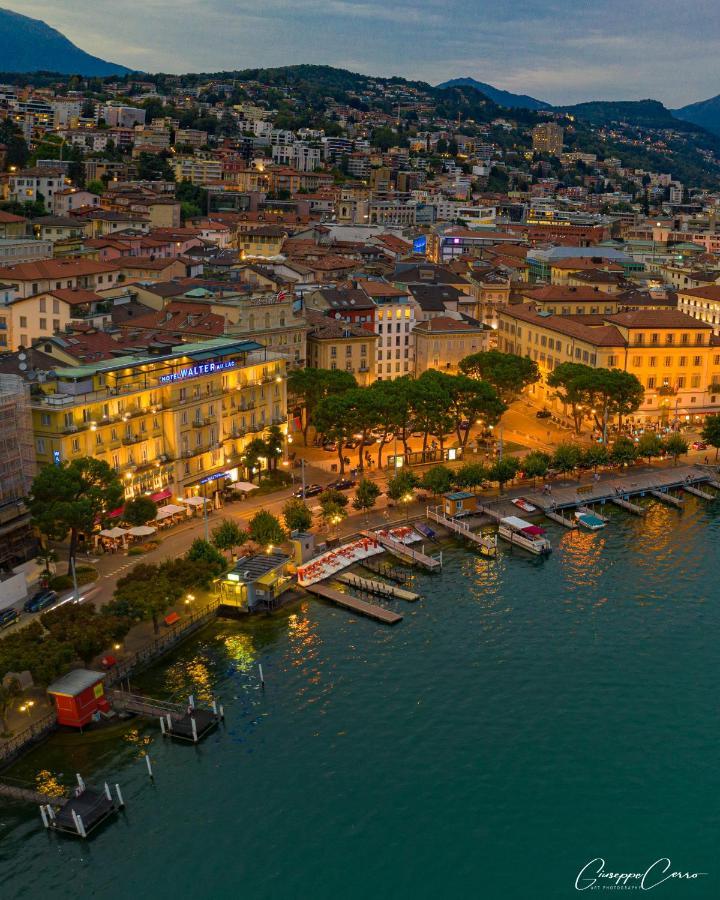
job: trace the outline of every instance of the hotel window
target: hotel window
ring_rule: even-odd
[[[27,317],[23,316],[20,316],[19,323],[20,321],[20,327],[23,328],[27,328]]]
[[[642,357],[640,356],[633,356],[632,361],[633,367],[638,368],[641,366],[642,362]]]
[[[672,359],[674,359],[670,356],[665,356],[664,359],[664,366],[668,368],[672,366]]]
[[[700,366],[702,364],[702,360],[701,356],[694,356],[693,359],[693,366],[696,367]]]
[[[103,443],[103,439],[102,434],[101,432],[96,432],[96,445],[100,445]]]
[[[44,313],[45,311],[46,313],[46,302],[45,298],[41,298],[39,301],[39,311]]]
[[[681,344],[686,345],[689,343],[689,334],[685,333],[681,335]]]
[[[679,359],[679,366],[684,368],[687,364],[687,357],[683,356],[682,355]]]
[[[44,453],[45,451],[45,440],[42,438],[38,438],[36,442],[36,446],[38,454],[39,453]]]
[[[60,330],[60,320],[58,319],[53,319],[53,331],[56,332]]]
[[[659,335],[656,333],[652,333],[651,336],[651,344],[657,344],[659,341]]]
[[[644,334],[640,333],[635,335],[635,344],[638,345],[642,345],[644,342]]]
[[[47,329],[47,322],[46,318],[40,318],[39,321],[39,327],[41,331],[46,331]]]
[[[50,425],[51,419],[50,415],[46,413],[42,413],[41,416],[41,424],[44,425]]]
[[[114,428],[112,428],[111,433],[111,441],[117,441],[118,437],[117,436],[117,430]]]
[[[608,367],[612,368],[617,366],[618,360],[617,356],[612,355],[608,357]]]
[[[649,367],[656,367],[657,358],[655,356],[651,356],[649,359]]]
[[[686,383],[686,379],[685,376],[680,376],[677,380],[677,389],[681,389],[685,388]]]
[[[60,310],[59,305],[59,300],[55,299],[53,299],[53,306],[52,310],[53,314],[59,314]]]
[[[652,376],[647,379],[647,389],[651,389],[655,387],[655,378],[656,377]]]
[[[696,388],[700,387],[700,376],[698,375],[693,375],[691,378],[691,388]]]
[[[73,439],[72,444],[72,452],[77,454],[80,450],[80,443],[78,439]]]
[[[674,339],[674,335],[669,333],[666,337],[666,342],[668,345],[673,344]]]

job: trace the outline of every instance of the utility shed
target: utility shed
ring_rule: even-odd
[[[105,696],[103,684],[105,673],[84,669],[76,669],[59,678],[48,687],[48,692],[53,698],[55,702],[58,724],[81,728],[99,718],[101,712],[109,712],[110,706]]]

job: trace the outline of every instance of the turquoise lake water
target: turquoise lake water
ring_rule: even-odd
[[[163,742],[156,724],[134,722],[94,736],[57,736],[16,765],[10,775],[32,780],[42,768],[70,783],[79,770],[89,782],[120,782],[127,810],[86,843],[45,833],[36,810],[5,805],[0,812],[0,898],[239,898],[483,898],[559,900],[580,895],[574,885],[580,869],[596,856],[606,859],[606,871],[641,872],[660,858],[670,857],[673,870],[710,873],[690,881],[669,881],[652,890],[652,898],[720,897],[720,740],[718,676],[720,669],[720,505],[689,499],[682,514],[654,503],[644,521],[613,509],[609,527],[595,534],[547,529],[556,551],[545,561],[502,547],[498,561],[488,561],[457,545],[446,546],[444,573],[413,577],[422,602],[392,604],[406,618],[392,629],[312,600],[272,619],[216,623],[182,646],[165,668],[137,679],[132,688],[171,698],[217,691],[225,706],[227,724],[198,747]],[[142,753],[151,752],[156,782],[149,782]],[[266,690],[258,684],[257,663],[264,665]]]

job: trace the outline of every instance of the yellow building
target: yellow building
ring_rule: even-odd
[[[529,357],[537,362],[544,377],[561,363],[572,362],[600,368],[617,368],[632,373],[639,379],[645,390],[644,402],[635,416],[636,421],[696,420],[707,414],[720,413],[720,346],[713,340],[712,327],[675,310],[640,310],[610,314],[588,323],[579,316],[564,316],[539,312],[525,305],[504,307],[499,313],[498,349]],[[543,381],[530,390],[547,403],[553,403],[553,392]]]
[[[376,379],[376,348],[378,336],[368,327],[335,319],[309,309],[306,313],[309,329],[307,338],[308,366],[313,368],[345,370],[353,374],[360,386],[367,386]]]
[[[236,246],[242,257],[255,258],[267,258],[274,257],[280,254],[283,245],[288,236],[288,232],[279,226],[267,225],[243,232],[236,232]]]
[[[535,151],[559,157],[562,153],[564,137],[564,129],[553,121],[536,125],[532,130],[533,148]]]
[[[44,292],[27,298],[16,297],[0,308],[0,327],[6,337],[6,343],[0,342],[1,347],[12,351],[29,347],[37,341],[65,330],[71,322],[101,328],[112,324],[111,302],[92,291],[68,288]]]
[[[212,496],[214,480],[221,482],[224,476],[242,480],[242,454],[249,441],[262,436],[273,423],[286,432],[286,387],[284,359],[269,353],[257,342],[218,338],[194,344],[183,344],[164,354],[139,353],[79,366],[57,367],[54,378],[39,385],[41,391],[33,396],[32,408],[36,458],[41,466],[90,455],[106,461],[120,474],[126,486],[126,497],[166,490],[180,497],[198,493]]]
[[[429,369],[434,369],[455,374],[458,370],[459,362],[466,356],[489,349],[489,339],[492,332],[491,328],[480,323],[474,324],[447,316],[439,316],[417,324],[413,330],[415,346],[415,375],[418,376]]]
[[[592,288],[555,285],[547,285],[537,288],[529,287],[521,293],[523,303],[531,304],[538,312],[553,313],[561,315],[609,315],[619,311],[619,300],[613,296]]]

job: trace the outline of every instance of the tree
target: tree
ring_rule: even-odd
[[[315,412],[315,421],[317,429],[324,435],[326,439],[336,443],[339,463],[339,471],[342,475],[345,470],[345,456],[344,451],[345,443],[355,431],[355,402],[354,393],[347,392],[342,394],[331,395],[321,400]]]
[[[265,443],[266,457],[268,461],[268,470],[273,471],[277,470],[279,460],[282,455],[285,444],[285,439],[282,431],[278,425],[272,425],[268,430],[265,439]]]
[[[468,376],[488,382],[495,390],[504,403],[508,403],[515,399],[528,386],[540,380],[538,364],[529,358],[493,350],[473,354],[460,360],[459,369]]]
[[[348,497],[341,491],[331,488],[329,488],[322,492],[322,493],[319,497],[319,504],[323,509],[327,506],[337,506],[344,508],[348,505],[349,501]]]
[[[570,406],[576,435],[580,434],[582,418],[582,404],[587,403],[589,398],[588,385],[592,371],[591,367],[576,363],[565,362],[560,364],[551,372],[547,376],[547,383],[549,387],[555,388],[556,394],[565,407]]]
[[[204,561],[212,567],[215,575],[221,574],[226,569],[226,561],[217,548],[210,543],[200,538],[196,538],[191,545],[186,557],[190,562]]]
[[[158,565],[158,571],[165,576],[183,593],[199,588],[209,589],[218,572],[218,562],[213,563],[204,558],[199,558],[191,560],[185,557],[167,559]]]
[[[678,433],[673,433],[667,437],[664,443],[665,450],[673,459],[673,464],[677,465],[678,458],[682,455],[688,454],[688,442]]]
[[[41,546],[36,561],[44,566],[44,574],[47,580],[52,575],[51,564],[56,563],[58,558],[57,552],[53,549],[49,548],[46,546]]]
[[[97,520],[103,513],[118,507],[123,500],[123,487],[115,471],[104,461],[89,457],[83,457],[69,462],[63,462],[58,466],[44,466],[38,473],[33,481],[29,505],[34,523],[47,538],[60,542],[70,534],[68,574],[71,573],[75,558],[79,532],[91,533]]]
[[[105,186],[101,180],[97,179],[92,179],[86,186],[86,190],[98,196],[102,195],[105,191]]]
[[[597,368],[590,370],[591,374],[584,379],[584,386],[589,394],[589,401],[594,409],[595,420],[603,435],[603,443],[607,443],[607,432],[609,417],[618,416],[618,425],[622,426],[622,417],[636,411],[644,400],[644,389],[638,378],[631,373],[618,369]]]
[[[127,617],[110,614],[99,615],[93,603],[64,604],[43,614],[41,618],[41,623],[55,640],[71,647],[75,657],[81,660],[86,667],[90,666],[94,658],[111,646],[113,642],[123,639],[130,629],[131,620]]]
[[[469,463],[464,465],[454,473],[454,481],[460,487],[475,489],[481,487],[488,479],[488,471],[486,467],[479,463]]]
[[[637,445],[637,452],[639,457],[647,458],[649,464],[652,458],[661,456],[664,452],[663,441],[655,432],[646,431],[640,438]]]
[[[594,443],[582,451],[579,464],[583,468],[592,468],[595,472],[599,466],[607,463],[609,459],[607,445],[603,444]]]
[[[233,520],[223,519],[212,531],[212,544],[220,550],[228,552],[230,560],[232,557],[232,550],[246,541],[248,537],[248,533],[240,528],[238,524]]]
[[[637,447],[633,441],[629,438],[624,436],[620,436],[615,440],[610,453],[611,458],[614,462],[622,464],[631,464],[637,459],[638,453]]]
[[[490,469],[488,473],[488,478],[492,481],[498,482],[501,494],[506,483],[513,480],[520,469],[520,460],[515,457],[506,457],[502,459],[498,459]]]
[[[12,704],[21,693],[21,689],[18,680],[13,677],[4,681],[0,679],[0,733],[7,734],[9,730],[8,728],[7,715],[8,711]]]
[[[305,502],[299,498],[290,498],[285,504],[283,508],[283,517],[287,529],[291,532],[305,532],[309,531],[312,525],[312,512]]]
[[[419,480],[413,472],[407,469],[402,469],[393,478],[389,479],[388,484],[387,494],[393,501],[402,503],[405,507],[407,517],[409,504],[414,498],[414,489],[418,486]]]
[[[311,368],[293,370],[288,376],[287,389],[292,402],[296,403],[301,409],[301,428],[306,447],[308,431],[311,424],[315,425],[314,417],[319,403],[328,396],[341,394],[358,386],[352,373],[341,370],[330,370]]]
[[[421,486],[430,491],[436,497],[450,490],[453,479],[453,471],[444,465],[437,465],[425,472],[421,481]]]
[[[578,445],[567,443],[561,443],[556,449],[552,459],[552,468],[562,473],[572,472],[580,463],[582,453],[581,449]]]
[[[118,581],[113,600],[103,610],[104,615],[116,615],[122,618],[141,620],[148,619],[152,621],[155,634],[159,633],[159,618],[181,597],[183,592],[177,583],[172,581],[154,565],[140,564]]]
[[[497,423],[507,406],[500,398],[496,389],[490,383],[472,378],[466,375],[453,375],[443,374],[446,389],[449,396],[449,411],[454,420],[454,428],[460,445],[464,452],[470,433],[470,427],[462,428],[463,423],[467,421],[468,427],[472,422],[481,421],[486,427]]]
[[[255,475],[260,472],[262,460],[266,460],[267,446],[265,441],[261,438],[255,438],[248,443],[244,449],[242,457],[243,463],[250,481],[252,482]]]
[[[445,436],[454,428],[454,418],[450,410],[451,398],[446,374],[430,369],[421,374],[419,378],[411,383],[410,396],[413,412],[413,425],[423,431],[422,451],[425,455],[429,435],[437,436],[442,454],[444,447]]]
[[[359,483],[356,490],[355,497],[352,503],[354,509],[365,512],[366,518],[371,509],[375,506],[377,500],[381,493],[379,486],[373,481],[367,478],[362,478]]]
[[[544,477],[547,473],[550,464],[551,458],[548,454],[541,451],[533,451],[526,455],[522,462],[522,468],[525,478],[533,478],[533,484],[538,477]]]
[[[717,460],[720,447],[720,415],[711,415],[706,417],[703,427],[701,435],[703,441],[709,444],[716,449],[716,454],[715,459]]]
[[[259,510],[250,521],[248,530],[251,539],[255,541],[263,547],[282,544],[286,537],[285,533],[278,518],[274,515],[266,510]]]
[[[144,496],[139,496],[125,503],[123,515],[123,519],[132,526],[142,526],[149,522],[154,521],[157,515],[158,505],[148,497]]]

